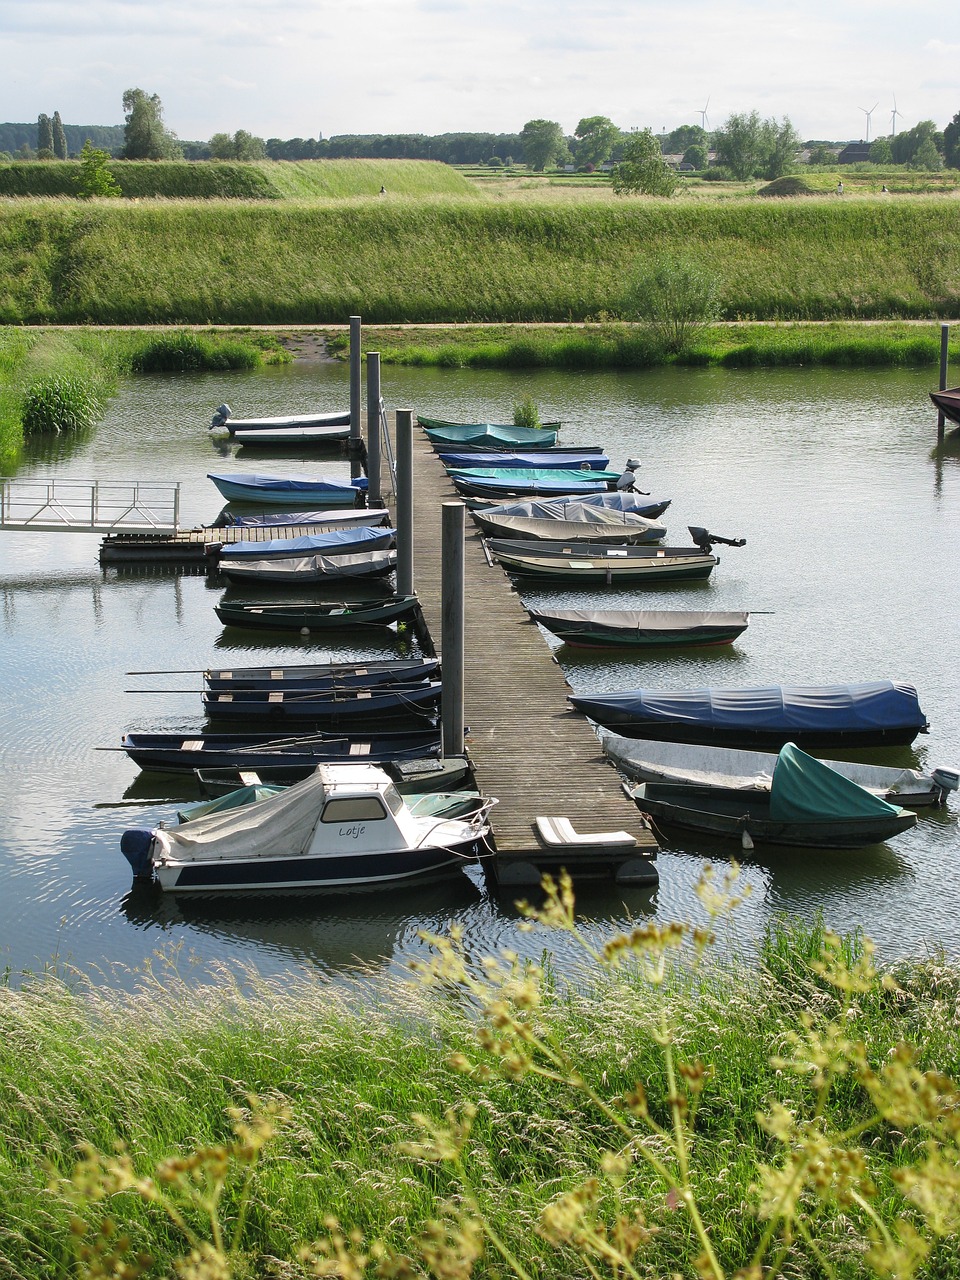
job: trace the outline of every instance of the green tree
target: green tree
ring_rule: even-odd
[[[53,154],[54,144],[52,122],[49,116],[41,112],[38,117],[37,134],[37,151]]]
[[[549,165],[557,163],[559,159],[567,153],[567,145],[559,123],[542,119],[528,121],[521,131],[520,136],[527,165],[535,170],[542,171]]]
[[[747,113],[736,113],[730,116],[715,137],[716,156],[718,163],[730,169],[736,179],[742,181],[747,180],[759,172],[760,160],[760,136],[762,123],[758,111]]]
[[[831,166],[836,164],[837,159],[837,155],[832,149],[821,143],[811,148],[809,156],[809,164],[816,166]]]
[[[68,157],[68,148],[66,136],[59,111],[54,112],[52,124],[53,146],[54,153],[57,159],[66,160]]]
[[[731,115],[715,137],[717,161],[731,170],[735,178],[742,181],[761,176],[771,179],[781,176],[793,165],[801,142],[788,117],[779,122],[774,118],[763,120],[755,109],[751,112]]]
[[[106,197],[116,197],[122,194],[108,167],[110,156],[106,151],[94,148],[88,138],[84,143],[80,156],[80,171],[78,189],[78,194],[81,198]]]
[[[123,108],[125,116],[123,157],[127,159],[149,159],[154,160],[180,158],[181,152],[175,136],[166,129],[162,120],[162,103],[156,94],[148,96],[143,90],[136,88],[125,91],[123,98]]]
[[[894,137],[891,144],[894,162],[900,164],[913,164],[918,152],[926,141],[930,140],[939,152],[943,145],[943,135],[938,133],[932,119],[920,122],[910,130],[903,131]]]
[[[613,188],[617,195],[638,194],[669,196],[675,193],[679,180],[675,173],[664,160],[659,142],[649,128],[641,131],[633,131],[623,147],[622,160],[614,166],[612,173]]]
[[[698,334],[719,317],[719,280],[716,274],[696,259],[680,256],[664,256],[655,260],[641,264],[628,283],[623,302],[624,315],[645,323],[665,350],[676,353],[686,348]]]
[[[600,115],[581,119],[575,129],[574,135],[577,140],[574,149],[575,162],[582,168],[590,165],[597,167],[608,159],[615,144],[619,139],[621,130],[606,117]]]
[[[218,132],[211,137],[209,143],[210,157],[214,160],[232,160],[236,158],[233,138],[228,133]]]
[[[918,148],[911,163],[913,168],[929,171],[940,171],[943,167],[943,160],[932,138],[926,138]]]
[[[697,170],[701,170],[706,168],[708,163],[708,150],[706,146],[700,143],[696,143],[687,147],[683,154],[683,162],[690,165]]]
[[[943,132],[945,160],[946,165],[951,168],[960,168],[960,111],[945,128]]]
[[[267,155],[265,141],[244,130],[238,130],[235,134],[233,139],[235,158],[242,161],[252,161],[265,159]]]
[[[670,132],[666,140],[664,150],[670,154],[677,154],[684,153],[689,147],[701,145],[707,148],[708,136],[706,132],[701,126],[693,125],[682,125]]]
[[[870,162],[879,165],[889,165],[893,163],[893,156],[891,140],[889,137],[881,137],[874,140],[870,147],[869,156]]]

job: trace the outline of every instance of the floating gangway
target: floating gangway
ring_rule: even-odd
[[[134,531],[156,533],[176,533],[179,527],[180,484],[115,480],[108,481],[55,478],[3,479],[0,483],[0,529],[46,532],[85,532],[108,534],[120,531]]]
[[[623,885],[649,883],[658,842],[634,802],[622,792],[617,772],[604,757],[592,725],[565,702],[570,689],[538,626],[531,620],[503,568],[488,560],[480,533],[468,519],[464,549],[464,722],[468,729],[466,746],[479,790],[498,799],[489,816],[497,853],[486,869],[501,887],[538,884],[542,873],[566,869],[576,878],[605,878]],[[414,582],[428,636],[436,640],[442,635],[442,504],[459,498],[423,432],[413,428]],[[623,833],[636,841],[632,848],[609,837]],[[537,817],[568,820],[538,825]]]

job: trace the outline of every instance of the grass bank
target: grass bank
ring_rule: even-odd
[[[98,420],[121,375],[167,370],[251,368],[263,363],[290,359],[275,336],[238,332],[133,331],[35,330],[0,329],[0,467],[14,466],[26,435],[85,428]]]
[[[772,320],[944,317],[960,315],[960,200],[905,196],[895,201],[811,198],[801,201],[637,201],[546,204],[454,198],[334,200],[323,204],[289,201],[254,204],[229,201],[166,203],[11,201],[0,207],[0,323],[201,324],[342,324],[354,313],[371,323],[513,321],[531,323],[616,319],[624,314],[624,282],[637,265],[659,255],[694,256],[717,274],[723,319]]]
[[[812,365],[843,367],[930,367],[933,376],[938,367],[941,340],[939,323],[783,323],[773,324],[732,323],[712,326],[678,354],[667,354],[644,325],[630,324],[429,327],[364,326],[363,341],[366,349],[380,352],[382,363],[443,368],[529,368],[602,369],[647,368],[670,364],[692,367],[782,367]],[[349,337],[339,330],[323,330],[328,351],[342,358],[349,358]],[[960,327],[955,326],[950,339],[950,359],[960,359]]]
[[[474,190],[462,174],[438,162],[376,160],[371,159],[287,162],[183,162],[111,161],[106,167],[126,199],[238,199],[245,200],[324,199],[375,196],[384,185],[388,194],[419,197],[446,194],[470,197]],[[80,177],[79,165],[59,161],[0,164],[0,197],[76,197]]]
[[[834,940],[819,927],[777,926],[751,963],[690,959],[707,941],[707,930],[649,924],[591,954],[576,989],[508,956],[482,966],[462,955],[454,928],[414,984],[398,983],[372,1007],[357,989],[302,977],[283,983],[221,973],[199,989],[181,981],[173,954],[144,976],[130,997],[51,977],[0,992],[0,1273],[18,1277],[180,1275],[193,1277],[422,1276],[618,1277],[790,1275],[801,1277],[952,1276],[960,1269],[957,1117],[960,1046],[955,1017],[960,974],[937,962],[905,966],[895,975],[876,975],[860,939]],[[546,906],[553,922],[575,933],[575,917],[559,896]],[[705,885],[714,902],[728,896],[728,886]],[[193,1249],[192,1269],[176,1263]]]

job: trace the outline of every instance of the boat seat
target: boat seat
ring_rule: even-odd
[[[634,836],[623,830],[619,831],[588,833],[577,833],[568,819],[564,817],[538,816],[535,821],[538,838],[547,847],[554,848],[567,846],[582,847],[586,846],[611,848],[636,846],[637,841]]]

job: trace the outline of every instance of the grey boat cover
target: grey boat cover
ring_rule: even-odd
[[[598,725],[598,733],[604,754],[627,776],[643,781],[674,782],[728,789],[769,791],[778,753],[759,752],[743,748],[726,748],[709,745],[629,738]],[[909,798],[930,797],[937,790],[932,778],[913,769],[847,762],[828,759],[824,763],[860,786],[871,791],[902,795]]]
[[[370,508],[360,509],[351,507],[321,511],[283,512],[264,512],[242,515],[224,511],[222,527],[321,525],[329,526],[341,523],[352,526],[387,524],[390,513],[387,508]]]
[[[778,822],[824,821],[899,815],[903,811],[839,774],[817,759],[804,753],[792,743],[786,743],[780,752],[774,770],[770,794],[770,820]]]
[[[254,559],[247,557],[223,567],[227,576],[235,580],[241,577],[255,581],[307,582],[325,578],[378,576],[390,572],[397,564],[397,552],[393,550],[377,550],[340,555],[309,554],[300,556]]]
[[[745,626],[748,615],[742,612],[651,610],[575,610],[545,609],[533,611],[533,616],[547,627],[550,620],[579,623],[621,631],[654,635],[701,628]]]
[[[651,527],[657,523],[637,514],[628,506],[616,507],[607,504],[596,504],[586,498],[569,499],[555,498],[531,499],[501,504],[481,510],[478,514],[493,519],[512,517],[608,525],[630,526],[634,528]],[[597,494],[591,496],[614,496]]]

